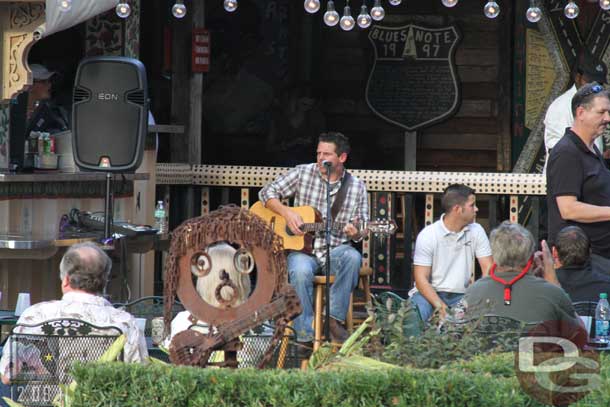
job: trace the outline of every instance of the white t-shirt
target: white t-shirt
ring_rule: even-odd
[[[549,107],[544,119],[545,130],[544,135],[546,154],[544,173],[546,172],[546,163],[548,160],[549,150],[553,148],[558,141],[564,136],[566,128],[569,128],[573,125],[574,119],[571,108],[571,101],[577,90],[575,84],[573,86],[554,100]],[[604,148],[603,135],[595,139],[594,143],[602,153]]]
[[[430,284],[438,292],[464,293],[470,282],[471,272],[474,268],[474,259],[491,256],[491,248],[486,234],[482,226],[477,223],[472,223],[466,226],[459,232],[450,232],[443,223],[444,214],[439,220],[423,229],[417,237],[413,262],[415,265],[431,267]],[[414,287],[408,295],[412,295],[418,290]]]

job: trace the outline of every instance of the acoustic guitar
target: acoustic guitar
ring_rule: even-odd
[[[274,232],[283,238],[284,245],[284,249],[289,250],[301,251],[307,253],[312,253],[313,247],[314,233],[325,230],[325,225],[321,213],[315,208],[308,206],[293,207],[291,209],[300,215],[304,222],[301,229],[306,235],[295,235],[287,225],[286,220],[280,215],[264,206],[263,202],[257,201],[250,209],[250,211],[261,218],[270,225]],[[385,236],[393,235],[397,228],[396,222],[384,219],[370,222],[353,222],[352,224],[361,231],[369,231],[374,234]],[[340,231],[345,227],[347,223],[335,222],[331,222],[331,230],[336,231]]]

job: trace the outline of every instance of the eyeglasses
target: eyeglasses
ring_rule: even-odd
[[[605,89],[604,88],[602,85],[596,84],[594,85],[593,85],[588,89],[582,93],[581,97],[583,98],[588,96],[592,94],[596,94],[601,92]]]

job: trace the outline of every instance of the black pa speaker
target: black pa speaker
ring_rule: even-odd
[[[84,170],[110,172],[126,172],[135,171],[141,163],[148,123],[148,98],[146,72],[144,66],[140,61],[131,58],[103,56],[87,58],[81,61],[76,74],[73,97],[72,122],[73,135],[72,140],[75,165]]]

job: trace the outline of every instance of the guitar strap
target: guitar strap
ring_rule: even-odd
[[[335,199],[331,208],[331,217],[333,221],[339,212],[340,209],[345,199],[347,192],[348,187],[351,181],[351,174],[346,171],[341,182],[341,185],[335,197]]]

